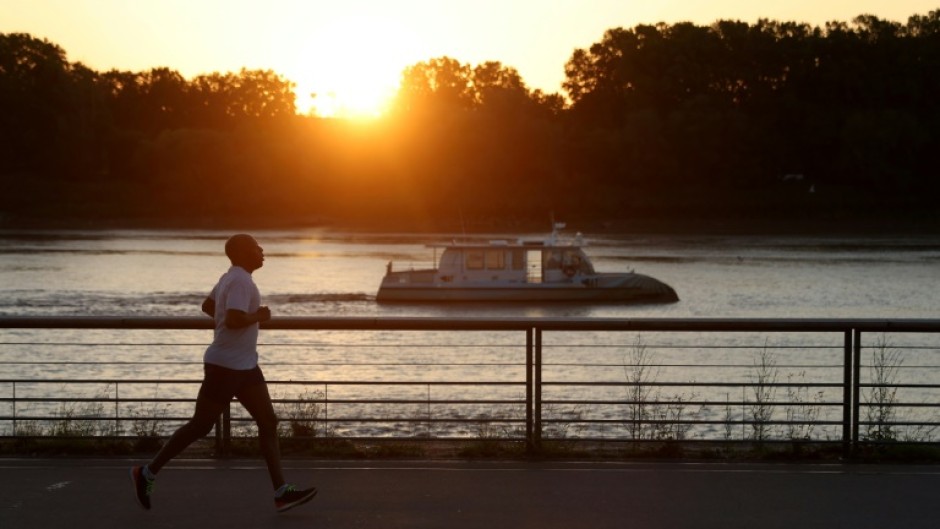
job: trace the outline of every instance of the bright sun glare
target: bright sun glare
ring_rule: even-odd
[[[311,33],[297,48],[297,55],[291,58],[290,65],[283,75],[296,83],[297,106],[300,113],[313,112],[319,116],[364,119],[379,117],[386,109],[399,85],[402,70],[409,65],[424,59],[419,56],[416,43],[409,33],[387,20],[377,20],[361,17],[332,21],[326,30]]]

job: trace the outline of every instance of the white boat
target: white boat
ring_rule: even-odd
[[[583,249],[583,240],[579,233],[573,241],[560,241],[558,231],[565,226],[557,223],[547,240],[503,240],[432,245],[436,252],[443,249],[436,268],[399,270],[390,262],[377,294],[377,302],[503,301],[524,302],[558,301],[563,302],[616,302],[671,303],[679,299],[674,289],[657,279],[633,272],[617,273],[597,273]]]

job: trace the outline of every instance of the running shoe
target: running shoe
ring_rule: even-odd
[[[314,498],[318,492],[315,486],[309,489],[299,490],[292,485],[287,485],[285,491],[279,496],[275,496],[275,505],[278,512],[283,512],[305,503]]]
[[[143,509],[148,510],[151,508],[150,497],[152,493],[154,484],[154,480],[148,479],[143,475],[143,467],[139,466],[135,466],[130,469],[130,477],[134,487],[135,498],[137,502]]]

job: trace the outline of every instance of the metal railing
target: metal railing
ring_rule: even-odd
[[[263,339],[274,334],[274,340],[261,345],[270,387],[286,435],[304,438],[391,439],[492,439],[524,442],[528,450],[538,450],[546,440],[605,442],[804,442],[840,444],[847,453],[863,443],[907,442],[932,443],[940,421],[940,320],[800,319],[395,318],[279,318],[263,324]],[[206,331],[212,322],[204,318],[108,317],[0,317],[0,437],[162,437],[189,417],[199,381],[194,372],[206,335],[185,342],[161,341],[162,331]],[[251,435],[251,420],[237,408],[222,417],[215,433],[219,451],[224,452],[231,439]],[[170,359],[137,351],[190,348],[188,360]],[[148,332],[147,341],[128,342],[113,339],[134,332]],[[52,340],[47,333],[73,331],[65,341]],[[117,358],[101,358],[100,349],[117,349]],[[64,370],[88,372],[81,376],[52,376]],[[311,343],[308,337],[326,335],[330,337]]]

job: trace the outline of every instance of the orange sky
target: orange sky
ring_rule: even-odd
[[[410,64],[446,55],[471,65],[494,59],[517,69],[530,87],[560,93],[565,63],[575,49],[597,42],[608,27],[631,27],[643,23],[690,21],[705,25],[720,19],[736,19],[751,22],[764,18],[821,24],[829,20],[849,21],[863,12],[903,23],[911,15],[938,9],[935,0],[802,0],[759,2],[752,0],[446,0],[159,0],[0,0],[0,33],[25,32],[63,46],[70,61],[79,61],[96,70],[116,69],[138,71],[160,66],[170,67],[189,77],[203,73],[237,71],[242,67],[272,69],[298,83],[298,105],[303,111],[312,107],[322,115],[368,116],[378,113],[385,98],[394,93],[401,71]]]

